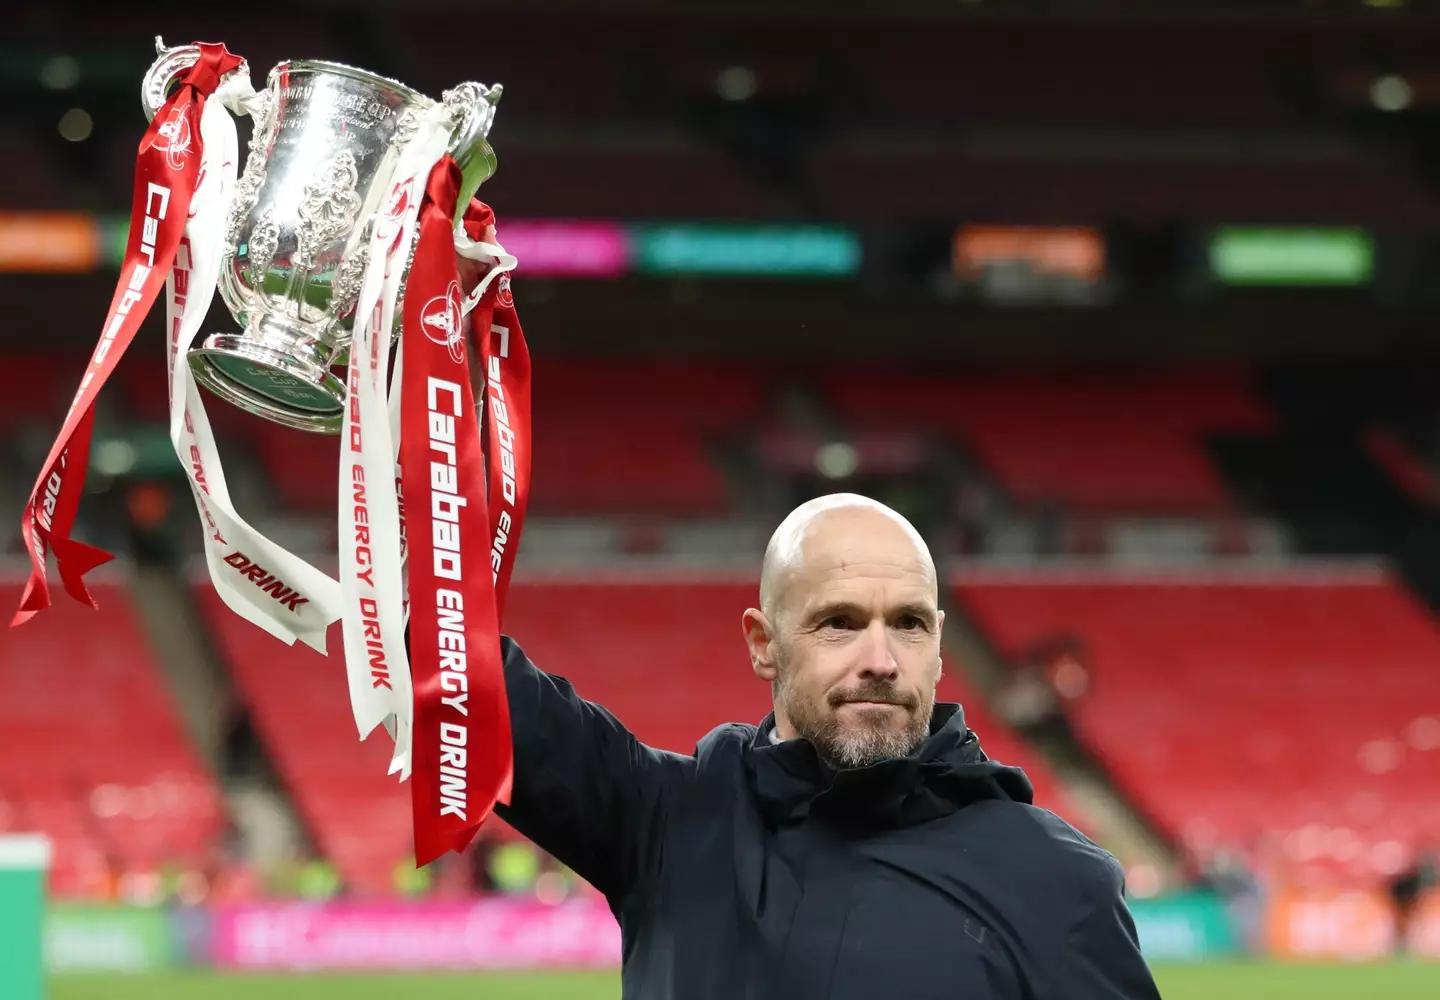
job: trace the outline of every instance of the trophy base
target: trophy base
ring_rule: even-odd
[[[323,434],[338,434],[342,428],[345,396],[344,382],[319,361],[304,360],[240,334],[213,334],[189,352],[188,359],[197,382],[219,397],[241,409],[287,427]]]

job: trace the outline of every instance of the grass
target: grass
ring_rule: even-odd
[[[1440,997],[1440,964],[1383,963],[1379,964],[1277,964],[1264,962],[1238,963],[1175,964],[1157,967],[1156,977],[1165,1000],[1336,1000],[1432,1000]]]
[[[618,975],[611,973],[512,973],[343,976],[319,975],[226,975],[198,972],[140,976],[82,975],[59,977],[52,982],[49,1000],[389,1000],[410,996],[439,1000],[618,1000]],[[1403,963],[1283,965],[1258,962],[1159,966],[1156,974],[1164,1000],[1379,1000],[1433,1000],[1440,997],[1440,964]]]
[[[54,978],[48,1000],[394,1000],[411,996],[428,1000],[618,1000],[620,994],[618,973],[511,973],[379,975],[227,975],[197,972],[128,976],[104,975],[75,975]]]

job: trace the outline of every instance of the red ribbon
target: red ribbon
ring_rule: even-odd
[[[470,316],[485,365],[486,421],[490,467],[491,562],[499,617],[503,620],[507,593],[528,501],[531,460],[530,443],[530,357],[514,304],[508,273],[500,273]],[[481,242],[487,228],[495,224],[494,212],[487,205],[475,200],[468,208],[463,221],[468,237]]]
[[[497,803],[508,801],[512,779],[512,742],[500,646],[499,620],[518,542],[529,485],[529,359],[504,276],[494,282],[468,320],[461,315],[462,292],[456,266],[452,227],[460,179],[459,167],[448,155],[432,169],[421,209],[417,249],[405,293],[401,417],[401,462],[409,547],[410,657],[414,694],[412,801],[417,865],[426,865],[446,852],[464,850]],[[488,401],[488,475],[472,387],[469,351],[477,348]],[[494,215],[477,202],[466,212],[466,229],[478,237]]]
[[[96,349],[25,507],[21,528],[33,569],[11,626],[22,624],[51,604],[46,572],[46,553],[53,550],[65,591],[78,601],[97,607],[85,585],[84,575],[114,556],[70,537],[83,490],[90,453],[94,401],[160,293],[183,236],[201,161],[200,119],[206,100],[226,74],[244,63],[218,44],[201,44],[199,59],[153,119],[139,146],[128,244],[120,278]]]

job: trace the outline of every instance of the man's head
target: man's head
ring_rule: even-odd
[[[940,632],[944,615],[938,610],[936,570],[924,541],[904,517],[876,501],[853,494],[833,494],[807,502],[791,513],[773,534],[765,554],[760,591],[760,608],[744,612],[743,627],[755,673],[772,685],[777,732],[782,739],[808,738],[833,767],[858,767],[912,752],[927,736],[940,674]]]

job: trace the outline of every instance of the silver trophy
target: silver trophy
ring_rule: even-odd
[[[321,433],[341,431],[346,385],[332,368],[345,364],[374,221],[393,176],[401,148],[414,134],[417,115],[437,103],[407,86],[366,71],[327,61],[286,61],[270,70],[266,89],[258,92],[248,156],[229,205],[219,286],[223,301],[244,332],[211,334],[190,351],[189,360],[197,382],[236,406],[285,426]],[[459,204],[463,210],[481,183],[493,174],[497,162],[487,138],[503,88],[466,82],[442,94],[454,126],[449,149],[463,172]],[[199,58],[197,46],[166,47],[156,38],[158,57],[144,78],[141,100],[150,119],[160,111],[172,86]]]

